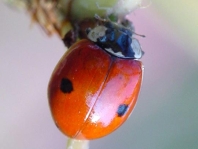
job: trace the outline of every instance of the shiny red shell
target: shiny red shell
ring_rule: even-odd
[[[57,126],[63,133],[71,138],[80,139],[96,139],[107,135],[116,129],[127,119],[134,107],[140,90],[142,78],[142,64],[140,61],[132,59],[123,59],[112,56],[90,41],[86,40],[81,40],[72,46],[66,54],[62,58],[57,65],[51,77],[48,88],[49,104],[53,118]]]

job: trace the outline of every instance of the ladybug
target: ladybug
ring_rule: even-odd
[[[142,57],[143,53],[138,41],[132,37],[133,33],[131,30],[124,27],[108,21],[103,21],[102,24],[87,30],[87,34],[88,39],[83,39],[73,44],[63,56],[55,68],[52,74],[48,87],[48,96],[51,113],[57,127],[66,135],[71,138],[82,140],[85,139],[90,140],[100,138],[111,133],[124,123],[132,111],[136,103],[141,86],[143,73],[143,67],[142,62],[137,59]]]

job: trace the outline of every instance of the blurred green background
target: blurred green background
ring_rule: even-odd
[[[130,15],[130,19],[133,20],[137,33],[146,35],[146,38],[138,37],[145,54],[142,60],[145,68],[144,78],[141,92],[136,106],[131,116],[125,124],[116,131],[110,135],[101,139],[91,141],[90,149],[198,149],[198,46],[198,9],[198,1],[194,0],[189,1],[181,0],[172,0],[162,1],[152,0],[152,4],[149,7],[140,9]],[[0,103],[0,148],[5,149],[64,149],[66,145],[66,138],[55,126],[52,120],[48,106],[46,89],[52,70],[65,51],[65,47],[57,36],[47,37],[37,25],[31,26],[30,19],[26,13],[11,9],[3,3],[0,3]]]

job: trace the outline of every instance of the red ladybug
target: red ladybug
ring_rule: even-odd
[[[130,30],[120,26],[115,27],[115,24],[105,22],[103,25],[97,26],[93,29],[89,29],[88,34],[88,39],[81,40],[70,47],[70,48],[61,59],[57,65],[51,77],[48,88],[49,104],[53,118],[57,126],[63,133],[71,138],[80,139],[88,139],[86,140],[96,139],[107,135],[115,130],[124,123],[135,106],[141,85],[142,79],[142,71],[143,67],[141,62],[136,59],[141,57],[143,53],[137,40],[133,39]]]

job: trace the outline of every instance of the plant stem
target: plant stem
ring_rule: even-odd
[[[67,145],[66,149],[89,149],[89,141],[87,140],[77,140],[69,138],[68,137]]]

